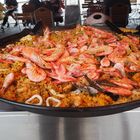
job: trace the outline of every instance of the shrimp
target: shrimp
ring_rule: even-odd
[[[76,79],[70,75],[71,74],[67,72],[65,67],[63,66],[65,65],[60,64],[56,64],[52,63],[52,67],[53,67],[51,74],[50,72],[49,75],[50,77],[59,81],[60,82],[64,82],[75,81]]]
[[[6,63],[8,64],[13,63],[11,61],[7,60],[6,61],[0,53],[0,63]]]
[[[18,45],[14,47],[13,48],[10,52],[10,54],[15,55],[16,56],[20,54],[21,52],[25,47],[24,45]]]
[[[14,80],[14,73],[9,73],[5,78],[3,85],[1,89],[1,92],[2,94],[5,93],[6,89],[11,85]]]
[[[65,64],[63,63],[70,64],[72,63],[75,62],[75,57],[74,56],[70,56],[69,52],[66,50],[65,51],[63,55],[62,55],[60,59],[59,58],[57,62],[60,63],[62,63]]]
[[[108,80],[111,82],[123,88],[124,88],[132,90],[133,88],[133,87],[130,82],[131,81],[129,81],[125,78],[121,79],[114,79]]]
[[[39,49],[31,47],[23,46],[24,45],[20,45],[15,47],[14,47],[12,51],[10,53],[15,56],[15,55],[22,54],[25,58],[30,60],[36,64],[40,67],[44,69],[50,69],[51,68],[49,63],[45,62],[40,55]],[[13,55],[12,58],[8,57],[10,59],[18,59],[19,61],[19,58],[13,58]]]
[[[88,41],[89,38],[87,34],[86,36],[85,32],[82,36],[78,37],[77,43],[79,47],[85,46]]]
[[[120,63],[116,63],[114,66],[114,68],[118,69],[121,73],[124,78],[126,75],[124,65]]]
[[[43,58],[45,61],[55,61],[61,57],[64,53],[65,52],[65,48],[64,45],[60,44],[57,44],[56,47],[55,51],[51,54],[53,55],[47,56],[44,55]]]
[[[113,48],[107,45],[100,45],[102,46],[89,47],[87,51],[87,53],[91,54],[95,54],[97,56],[102,56],[111,54],[113,52]]]
[[[46,41],[48,40],[50,35],[50,31],[49,28],[46,28],[44,31],[44,33],[43,40]]]
[[[76,77],[82,76],[83,74],[83,72],[81,70],[81,66],[82,65],[73,63],[71,64],[67,67],[67,68],[69,72],[70,73],[72,73],[70,74]]]
[[[108,58],[111,62],[116,63],[124,63],[126,60],[127,48],[129,51],[129,47],[127,44],[125,47],[125,44],[117,43],[115,45],[115,43],[111,45],[110,46],[114,48],[113,52],[108,55]]]
[[[0,53],[0,63],[13,63],[11,61],[7,60],[5,60],[4,56],[6,56]]]
[[[140,67],[140,52],[139,54],[137,53],[132,52],[128,57],[128,59],[136,65],[139,65]]]
[[[110,76],[122,78],[122,76],[121,72],[117,69],[113,67],[107,67],[103,68],[103,67],[98,70],[98,71],[102,73],[109,74]]]
[[[12,62],[7,60],[1,59],[0,58],[0,63],[4,63],[11,64]]]
[[[106,31],[105,31],[95,28],[87,26],[82,27],[86,30],[91,31],[91,34],[95,33],[94,34],[97,38],[108,39],[114,36],[113,35],[113,34]]]
[[[7,60],[17,61],[24,62],[30,61],[28,59],[21,57],[16,56],[9,54],[7,54],[3,57]]]
[[[15,45],[13,44],[8,44],[10,45],[6,45],[6,47],[1,49],[3,51],[9,52],[12,51],[13,47],[15,47]]]
[[[30,62],[27,62],[26,65],[26,69],[25,67],[24,71],[27,75],[30,80],[36,82],[40,82],[44,80],[45,80],[45,79],[47,75],[45,71],[34,64]]]
[[[51,68],[49,63],[45,62],[42,58],[39,53],[39,50],[36,49],[31,47],[26,47],[22,50],[22,54],[24,57],[29,59],[40,67],[44,69],[50,69]]]
[[[125,96],[129,96],[133,94],[131,90],[120,87],[115,87],[103,86],[103,88],[107,91],[111,92],[115,94]]]
[[[104,67],[109,67],[111,63],[110,64],[110,60],[106,57],[104,57],[100,62],[101,66]]]

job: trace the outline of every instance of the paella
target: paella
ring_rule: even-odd
[[[107,31],[88,26],[80,26],[80,25],[73,29],[60,31],[51,31],[47,28],[42,36],[27,35],[15,43],[7,45],[6,47],[0,50],[0,97],[6,99],[22,103],[36,105],[54,107],[91,107],[104,106],[129,102],[140,99],[140,38],[129,35],[126,36],[114,34]]]

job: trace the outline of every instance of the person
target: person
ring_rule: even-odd
[[[26,14],[30,13],[31,14],[33,15],[34,11],[41,7],[42,7],[42,2],[41,2],[38,0],[29,0],[28,2],[23,4],[22,7],[22,12]],[[23,24],[23,26],[28,26],[30,23],[31,25],[36,23],[35,22],[34,16],[32,16],[32,19],[28,19],[22,20]]]
[[[17,26],[17,22],[15,18],[14,15],[14,11],[16,11],[18,6],[18,4],[16,0],[5,0],[6,10],[7,10],[3,19],[2,25],[1,28],[4,29],[5,24],[8,23],[7,25],[9,28],[8,17],[10,16],[14,19],[15,19],[16,23],[15,22],[15,26]]]
[[[64,8],[64,1],[62,0],[49,0],[51,1],[46,1],[45,3],[45,7],[52,11],[54,23],[55,21],[57,26],[59,23],[59,22],[63,22],[63,16],[61,16],[62,12],[62,8],[61,10],[62,7],[64,10],[65,6]]]
[[[59,14],[59,10],[61,6],[60,3],[61,5],[60,0],[51,0],[46,2],[46,7],[51,10],[54,16],[57,16],[55,15]]]
[[[104,0],[105,12],[105,14],[111,17],[113,23],[117,25],[119,27],[126,27],[128,24],[128,17],[130,12],[131,14],[131,5],[130,0]],[[114,12],[114,16],[113,14]],[[116,10],[117,9],[119,10]]]
[[[34,11],[35,10],[41,7],[42,5],[42,3],[38,0],[29,0],[28,4],[31,5],[35,6],[34,7]]]
[[[129,13],[131,13],[131,5],[130,0],[104,0],[104,4],[106,9],[105,12],[106,15],[109,15],[109,9],[114,5],[118,3],[120,3],[128,5],[129,9]]]

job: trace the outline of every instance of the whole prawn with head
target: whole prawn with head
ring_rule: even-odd
[[[32,47],[22,46],[18,46],[14,48],[11,52],[13,54],[18,53],[22,54],[23,57],[33,62],[40,67],[44,69],[50,69],[50,67],[49,63],[45,62],[41,56],[39,49]]]
[[[22,73],[27,75],[27,76],[31,81],[36,82],[40,82],[44,80],[45,80],[45,79],[47,75],[45,71],[41,68],[35,65],[34,63],[30,62],[26,62],[26,66],[23,70],[22,68]]]
[[[1,89],[0,92],[2,94],[4,94],[7,89],[12,83],[14,80],[14,73],[9,73],[5,78]]]

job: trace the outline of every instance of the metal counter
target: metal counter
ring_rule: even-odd
[[[50,117],[31,113],[23,111],[17,111],[16,112],[14,108],[10,108],[5,104],[0,104],[1,111],[0,114],[0,140],[139,140],[140,138],[140,108],[126,112],[113,115],[105,116],[101,117],[83,118],[76,118]]]

